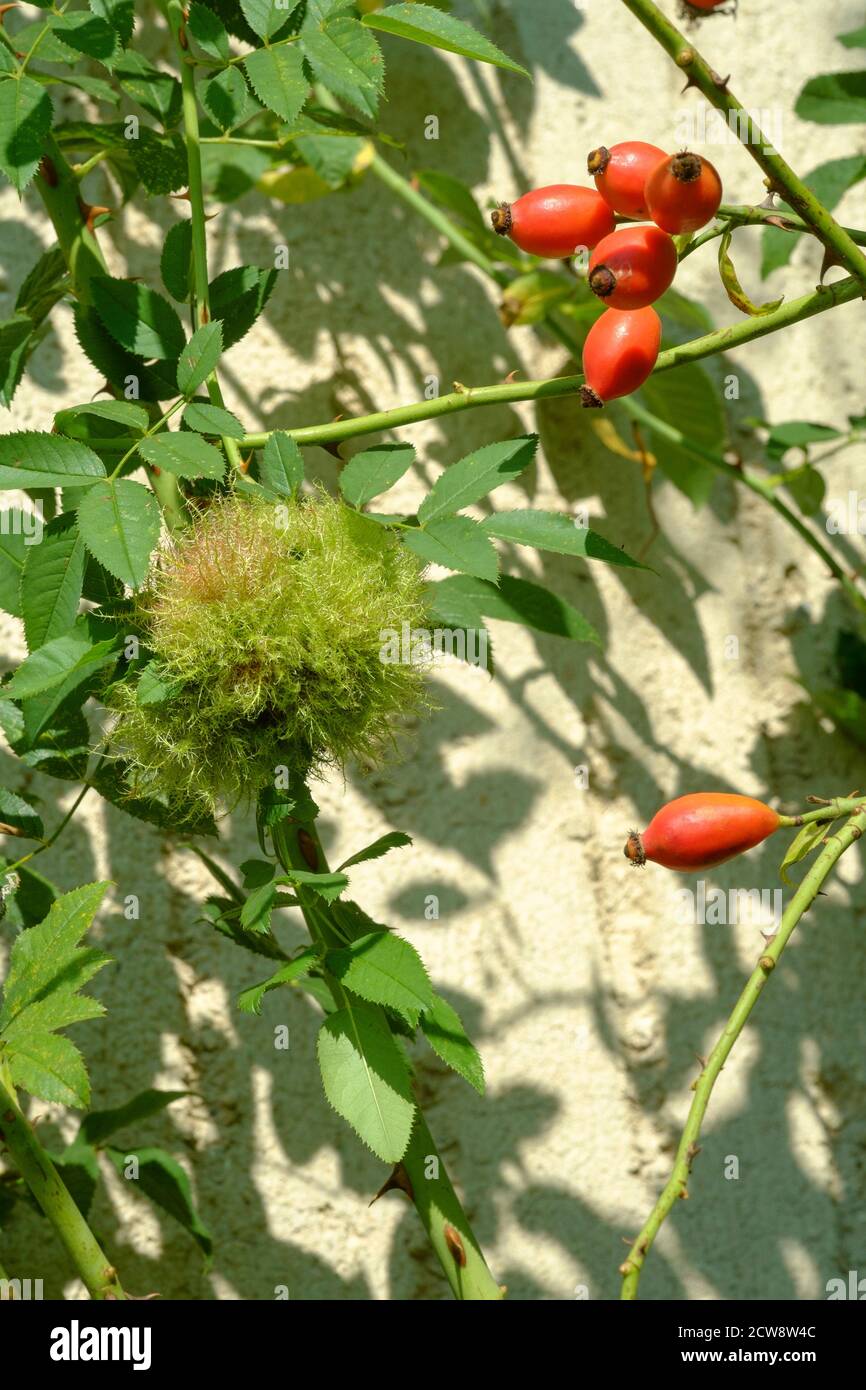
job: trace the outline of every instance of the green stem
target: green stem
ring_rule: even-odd
[[[866,599],[830,551],[791,508],[780,498],[770,482],[742,468],[729,463],[713,451],[706,448],[676,428],[644,408],[632,396],[618,402],[632,418],[650,428],[653,432],[703,461],[735,482],[739,482],[764,499],[822,560],[858,608],[866,613]]]
[[[395,1170],[393,1186],[399,1186],[411,1198],[455,1297],[460,1300],[479,1301],[501,1300],[504,1292],[492,1276],[418,1104],[409,1146]],[[328,864],[314,824],[285,819],[273,828],[274,849],[284,868],[310,869],[310,861],[303,852],[300,837],[304,836],[308,855],[314,847],[318,872],[328,872]],[[313,940],[327,946],[345,944],[337,915],[339,904],[327,905],[309,889],[299,888],[296,892]],[[338,1007],[345,1007],[345,993],[339,981],[326,973],[325,979]],[[389,1027],[387,1015],[381,1010],[382,1022]]]
[[[862,294],[866,294],[866,258],[853,239],[835,220],[830,213],[772,146],[757,124],[729,89],[726,79],[720,77],[652,0],[622,0],[626,6],[660,44],[687,76],[690,85],[694,85],[715,108],[735,119],[729,123],[755,161],[768,177],[768,186],[781,195],[804,220],[828,249],[832,250],[849,272],[860,281]]]
[[[795,892],[783,915],[778,932],[763,952],[731,1013],[723,1032],[694,1085],[695,1094],[678,1148],[672,1174],[620,1269],[623,1279],[621,1297],[625,1300],[636,1299],[642,1267],[659,1230],[677,1200],[688,1197],[688,1180],[699,1146],[701,1127],[714,1085],[797,924],[814,901],[830,872],[844,851],[866,832],[866,811],[865,807],[851,817],[846,825],[827,838],[825,846]]]
[[[807,824],[834,820],[843,816],[866,810],[866,796],[855,796],[847,798],[835,798],[813,811],[794,816],[788,816],[780,815],[779,819],[781,827],[797,827]]]
[[[556,378],[475,388],[463,388],[444,396],[363,416],[284,431],[301,444],[333,443],[363,435],[397,428],[478,407],[520,401],[533,401],[577,394],[583,382],[581,374]],[[848,279],[820,288],[797,299],[785,302],[780,308],[758,318],[748,318],[662,352],[654,369],[657,374],[732,349],[819,314],[832,307],[846,303],[860,296],[860,288],[856,280]],[[240,442],[242,449],[262,448],[272,432],[247,433]]]
[[[188,166],[188,191],[191,214],[193,281],[192,307],[195,327],[210,321],[206,228],[197,101],[194,66],[187,58],[187,43],[184,24],[184,12],[179,0],[169,0],[167,14],[177,48],[181,77],[184,136]],[[226,456],[234,468],[242,471],[240,450],[236,439],[223,435],[222,444]],[[211,404],[224,408],[224,400],[215,369],[206,380],[206,387]]]
[[[377,151],[368,167],[400,200],[420,214],[425,221],[436,230],[467,260],[475,265],[501,286],[506,286],[512,278],[509,272],[496,266],[485,253],[468,238],[461,231],[442,210],[437,207],[407,180],[390,166]]]
[[[116,1271],[99,1245],[48,1155],[39,1142],[32,1126],[21,1111],[7,1065],[0,1058],[0,1134],[20,1175],[56,1231],[92,1298],[97,1299],[126,1299]]]

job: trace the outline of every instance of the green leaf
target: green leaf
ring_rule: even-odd
[[[258,317],[270,296],[276,281],[277,271],[272,269],[267,271],[251,266],[241,266],[223,272],[212,281],[209,288],[211,318],[222,320],[224,350],[228,348],[245,336]]]
[[[12,947],[0,1014],[0,1040],[14,1083],[40,1099],[84,1108],[89,1102],[89,1084],[79,1052],[67,1039],[55,1035],[58,1029],[104,1014],[102,1003],[79,991],[110,960],[102,951],[78,945],[103,900],[108,883],[96,883],[73,890],[54,901],[44,921],[19,935]]]
[[[38,814],[26,801],[7,789],[0,787],[0,822],[7,827],[13,827],[27,838],[44,839],[44,826]]]
[[[118,35],[112,25],[98,15],[81,12],[75,12],[52,18],[50,22],[54,33],[61,41],[79,53],[110,66],[113,58],[119,51]]]
[[[866,71],[855,71],[821,75],[810,80],[802,89],[795,105],[795,112],[801,119],[823,124],[838,124],[863,123],[866,119]]]
[[[228,132],[239,125],[258,109],[242,76],[236,67],[228,67],[207,82],[199,84],[198,93],[203,106],[222,132]]]
[[[100,459],[84,444],[58,435],[26,431],[0,436],[0,488],[37,488],[61,486],[89,486],[105,476],[105,469]]]
[[[105,1151],[112,1161],[121,1177],[126,1177],[126,1169],[130,1167],[130,1159],[137,1160],[138,1179],[127,1178],[131,1182],[135,1182],[149,1199],[175,1219],[193,1238],[208,1260],[212,1253],[212,1236],[196,1211],[189,1180],[184,1170],[176,1160],[162,1149],[139,1147],[121,1150],[107,1145]]]
[[[100,439],[118,436],[117,426],[121,426],[121,432],[130,431],[144,434],[150,423],[149,416],[142,406],[129,401],[110,400],[91,402],[58,411],[54,418],[55,430],[60,434],[79,439],[86,443],[98,443]],[[101,425],[95,425],[93,421],[106,422],[108,429]]]
[[[281,496],[291,497],[302,485],[304,478],[304,467],[303,460],[299,447],[291,437],[283,432],[275,431],[269,435],[259,463],[259,476],[262,484]]]
[[[418,519],[424,525],[443,516],[451,515],[474,503],[497,487],[514,479],[533,461],[539,437],[531,435],[485,446],[452,465],[440,476],[419,508]]]
[[[606,563],[628,567],[647,568],[589,528],[576,526],[574,518],[564,513],[529,509],[495,513],[480,524],[485,532],[500,539],[546,551],[602,561]]]
[[[215,368],[222,352],[222,323],[218,320],[214,320],[199,327],[194,333],[179,357],[177,371],[178,390],[185,396],[191,396],[205,381]]]
[[[319,873],[303,870],[289,869],[284,876],[276,880],[277,883],[286,883],[297,886],[309,888],[329,903],[335,900],[348,884],[348,879],[345,874],[338,872],[327,872]]]
[[[24,530],[25,520],[29,527],[32,513],[24,513],[21,508],[3,508],[0,514],[3,524],[0,528],[0,608],[14,617],[22,617],[20,583],[26,558],[30,547],[26,545],[27,535]]]
[[[268,959],[285,960],[286,954],[272,935],[248,931],[240,926],[239,920],[231,900],[219,898],[205,901],[203,920],[208,921],[219,933],[250,952]]]
[[[124,583],[135,589],[143,584],[148,572],[150,557],[158,541],[161,527],[161,516],[158,503],[153,493],[140,483],[121,478],[113,481],[98,484],[90,490],[79,505],[78,516],[81,533],[89,551],[100,564]]]
[[[837,40],[844,46],[849,47],[866,47],[866,25],[858,29],[853,30],[837,36]]]
[[[290,984],[308,973],[317,964],[317,954],[315,950],[308,947],[263,982],[242,991],[237,1000],[237,1006],[242,1012],[260,1014],[264,997],[266,993],[284,984]]]
[[[344,467],[339,477],[339,487],[346,501],[357,508],[361,508],[373,498],[387,491],[407,472],[414,462],[415,452],[413,445],[392,443],[365,450],[355,455]]]
[[[746,294],[739,281],[729,250],[733,235],[733,230],[729,227],[720,239],[718,255],[718,260],[721,279],[727,295],[732,304],[741,311],[751,316],[761,316],[774,311],[782,305],[783,298],[757,306]]]
[[[345,987],[366,1000],[392,1009],[414,1021],[420,1011],[433,1007],[433,993],[423,962],[415,949],[408,941],[387,931],[381,931],[358,938],[349,946],[328,951],[325,960],[326,967]]]
[[[343,137],[317,134],[298,137],[292,143],[301,159],[322,181],[333,189],[341,188],[353,175],[363,170],[365,150],[373,151],[371,141],[353,137]],[[274,197],[280,196],[273,183],[269,190]],[[300,174],[303,170],[293,170],[287,177]],[[286,183],[276,184],[276,188],[284,188]],[[285,174],[276,178],[287,179]]]
[[[175,224],[170,228],[164,243],[160,263],[160,271],[164,285],[175,300],[185,302],[189,297],[191,285],[192,225],[190,219]]]
[[[97,1148],[111,1135],[117,1131],[160,1112],[175,1101],[188,1095],[189,1091],[146,1089],[136,1095],[120,1107],[101,1111],[91,1111],[82,1121],[75,1142],[83,1141]]]
[[[40,322],[70,287],[70,281],[65,259],[60,247],[55,245],[41,255],[22,283],[16,299],[15,309],[26,314],[36,323]]]
[[[710,376],[699,364],[685,364],[674,372],[650,377],[640,391],[650,411],[685,434],[699,445],[718,454],[723,454],[727,446],[725,420],[718,387]],[[687,448],[650,432],[650,447],[657,458],[660,470],[698,507],[708,501],[716,475],[713,467],[689,452]]]
[[[821,474],[813,467],[806,465],[784,475],[784,484],[795,500],[800,510],[804,515],[811,516],[818,512],[822,505],[826,491],[826,483]]]
[[[374,37],[355,18],[338,16],[320,26],[309,21],[302,31],[301,44],[304,53],[317,79],[337,95],[371,118],[376,116],[380,93],[384,84],[385,69],[380,49]]]
[[[412,843],[412,838],[404,833],[395,831],[386,833],[364,849],[351,856],[338,867],[340,872],[353,865],[382,857],[385,854],[393,848],[403,847]]]
[[[433,563],[496,583],[499,570],[498,556],[490,540],[478,522],[467,517],[458,515],[434,521],[422,529],[411,529],[404,532],[402,538],[405,545],[429,563]]]
[[[147,112],[167,128],[176,124],[181,114],[182,98],[180,83],[173,77],[157,68],[138,52],[134,50],[128,50],[113,65],[114,76],[119,80],[124,91]]]
[[[8,408],[11,404],[20,381],[28,358],[38,340],[35,333],[33,320],[26,314],[17,313],[11,318],[0,322],[0,403]]]
[[[240,439],[245,435],[244,427],[234,414],[221,407],[195,401],[187,406],[183,414],[183,423],[188,429],[199,433]]]
[[[254,90],[260,101],[270,110],[286,121],[293,121],[301,109],[308,93],[308,83],[304,74],[302,56],[296,48],[259,48],[244,59],[247,74]]]
[[[74,323],[76,335],[83,351],[101,374],[120,392],[127,391],[131,379],[136,386],[137,396],[146,401],[157,401],[176,395],[175,364],[168,362],[159,362],[150,367],[145,365],[143,358],[121,348],[107,331],[95,311],[78,303],[74,310]]]
[[[214,58],[228,62],[232,56],[229,36],[221,20],[208,5],[197,0],[193,0],[188,12],[187,28],[203,52]]]
[[[216,447],[208,443],[197,434],[189,432],[170,432],[166,431],[141,442],[137,451],[152,465],[185,478],[207,477],[216,481],[222,479],[225,469],[225,459]]]
[[[482,1059],[466,1033],[458,1014],[448,1002],[435,992],[433,1005],[420,1017],[421,1028],[434,1051],[455,1071],[473,1086],[480,1094],[484,1095],[485,1085]]]
[[[797,834],[789,846],[780,867],[780,876],[783,883],[790,887],[796,886],[787,871],[790,866],[801,861],[816,849],[830,832],[830,824],[826,822],[820,822],[808,823],[800,828]]]
[[[186,148],[179,134],[163,135],[142,125],[137,139],[128,141],[128,152],[137,175],[148,192],[157,195],[166,195],[186,187],[189,181],[188,162]]]
[[[90,285],[97,312],[109,333],[125,349],[146,358],[177,358],[185,346],[185,336],[181,322],[174,308],[160,295],[143,284],[104,275],[91,277]]]
[[[317,1048],[325,1095],[336,1112],[341,1115],[377,1156],[385,1162],[396,1163],[403,1157],[410,1138],[415,1111],[406,1058],[377,1010],[359,1000],[350,1000],[347,1007],[336,1011],[325,1020],[319,1031]]]
[[[30,182],[43,155],[46,137],[52,125],[53,111],[50,96],[42,85],[28,75],[0,80],[0,168],[19,195]]]
[[[829,441],[843,437],[841,431],[829,426],[806,421],[788,421],[767,427],[769,431],[765,448],[769,456],[775,460],[781,460],[790,449],[798,448],[807,453],[807,446],[812,443]]]
[[[298,6],[300,0],[240,0],[240,7],[250,27],[260,38],[267,40],[271,38],[286,24],[292,13]]]
[[[277,894],[277,888],[274,882],[267,882],[251,892],[246,899],[240,913],[240,924],[244,929],[255,932],[269,932],[271,915]]]
[[[89,7],[94,14],[106,20],[113,28],[121,45],[125,47],[131,40],[135,26],[134,0],[89,0]]]
[[[506,575],[501,576],[498,587],[485,581],[460,575],[428,585],[431,613],[456,627],[470,630],[483,628],[483,618],[487,617],[521,624],[539,631],[601,646],[601,638],[588,621],[568,603],[544,588],[522,579]]]
[[[478,61],[489,63],[528,78],[529,72],[511,59],[489,40],[463,21],[428,5],[417,3],[399,3],[365,15],[362,21],[364,25],[429,46]]]
[[[31,652],[68,631],[75,621],[83,587],[86,557],[84,544],[72,515],[67,513],[55,519],[45,528],[41,544],[26,549],[22,580],[22,615],[28,648]]]
[[[482,213],[470,189],[457,178],[436,170],[419,170],[416,176],[419,185],[433,200],[453,213],[464,223],[486,233],[487,227]]]
[[[77,621],[72,631],[47,643],[23,660],[8,683],[3,688],[3,695],[18,700],[27,699],[53,689],[74,678],[76,686],[94,671],[116,659],[117,645],[115,640],[94,641],[90,634],[86,618]]]

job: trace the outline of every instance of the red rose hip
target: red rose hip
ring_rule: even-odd
[[[502,203],[490,214],[493,226],[498,235],[507,235],[523,252],[550,259],[563,259],[572,255],[578,247],[592,248],[613,230],[615,223],[610,207],[596,190],[579,186],[560,184],[536,189],[522,196],[512,204]]]
[[[759,800],[739,794],[707,792],[682,796],[666,804],[655,815],[643,835],[635,831],[630,833],[624,853],[636,867],[650,860],[670,869],[693,872],[715,867],[757,845],[779,828],[779,814]]]
[[[646,200],[649,213],[655,223],[666,232],[674,234],[696,231],[707,224],[716,215],[722,200],[723,191],[720,176],[712,164],[701,156],[684,151],[662,161],[649,175],[645,189]]]
[[[588,172],[593,175],[596,188],[614,212],[627,217],[646,219],[648,215],[645,198],[645,184],[650,174],[666,157],[665,152],[653,145],[639,141],[629,141],[616,144],[609,148],[602,146],[592,151],[588,157],[587,166]]]
[[[596,247],[589,264],[589,284],[594,293],[604,300],[608,307],[621,310],[637,310],[652,304],[670,287],[676,272],[678,260],[676,245],[667,233],[652,225],[623,228],[604,238]]]
[[[639,388],[651,373],[658,356],[661,337],[661,323],[654,309],[648,307],[632,312],[625,312],[612,309],[606,310],[590,329],[583,348],[582,361],[585,383],[580,392],[584,407],[601,407],[607,402],[629,394]]]

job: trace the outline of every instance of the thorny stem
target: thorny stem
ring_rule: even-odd
[[[762,953],[731,1013],[723,1032],[693,1087],[695,1093],[678,1148],[672,1174],[620,1269],[623,1278],[621,1299],[636,1299],[642,1267],[659,1230],[677,1200],[688,1197],[688,1180],[699,1146],[701,1127],[714,1085],[797,924],[813,903],[827,877],[844,851],[866,832],[866,808],[860,808],[845,825],[826,838],[823,849],[793,895],[783,915],[778,932]]]
[[[850,236],[772,146],[757,124],[729,89],[726,78],[720,77],[652,0],[622,0],[627,7],[673,59],[688,79],[688,84],[697,88],[712,106],[733,118],[729,123],[753,158],[768,177],[768,186],[782,197],[803,219],[823,243],[860,283],[861,293],[866,298],[866,257]]]
[[[400,1187],[411,1199],[456,1299],[467,1301],[501,1301],[505,1291],[495,1283],[418,1104],[409,1145],[394,1173],[391,1186]],[[274,849],[284,868],[311,869],[311,854],[318,872],[328,872],[328,864],[314,824],[285,819],[273,828]],[[295,888],[312,940],[325,946],[345,944],[339,920],[339,903],[327,904],[308,888]],[[340,982],[326,972],[324,977],[338,1008],[346,1006],[345,992]],[[382,1011],[382,1022],[389,1027],[386,1014]]]
[[[582,374],[563,377],[474,388],[461,387],[448,395],[367,415],[283,431],[300,444],[334,443],[361,435],[392,429],[486,405],[553,398],[577,394],[583,382]],[[845,279],[786,302],[778,309],[759,318],[745,319],[662,352],[654,370],[656,374],[730,350],[860,297],[860,286],[855,279]],[[271,431],[246,434],[239,442],[242,448],[257,449],[265,446]]]
[[[99,1245],[31,1125],[20,1109],[8,1066],[0,1057],[0,1138],[5,1144],[19,1174],[52,1224],[92,1298],[99,1300],[112,1299],[124,1300],[126,1296],[116,1271]]]
[[[186,59],[187,42],[185,37],[184,14],[179,0],[169,0],[167,14],[177,48],[181,75],[184,136],[188,166],[188,191],[191,215],[193,278],[192,309],[195,328],[210,321],[206,231],[198,114],[194,68]],[[236,470],[241,470],[241,457],[237,442],[229,436],[222,436],[222,445],[227,458]],[[224,408],[224,401],[215,369],[207,379],[206,386],[211,404]]]
[[[694,237],[679,255],[680,262],[705,244],[724,235],[729,227],[744,226],[774,226],[790,233],[817,235],[814,228],[786,208],[773,209],[769,208],[721,204],[717,214],[720,221]],[[843,229],[855,244],[866,247],[866,232],[847,227]]]

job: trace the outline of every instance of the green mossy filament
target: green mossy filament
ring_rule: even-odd
[[[134,685],[115,687],[119,716],[112,743],[129,763],[135,792],[162,795],[211,809],[255,794],[285,765],[294,774],[376,757],[392,737],[395,718],[416,711],[423,702],[424,672],[415,665],[382,662],[383,630],[424,624],[423,585],[415,558],[382,527],[321,491],[313,497],[278,505],[232,497],[219,499],[161,555],[140,604],[148,647],[153,651],[160,678],[170,686],[171,696],[156,703],[140,703]]]

